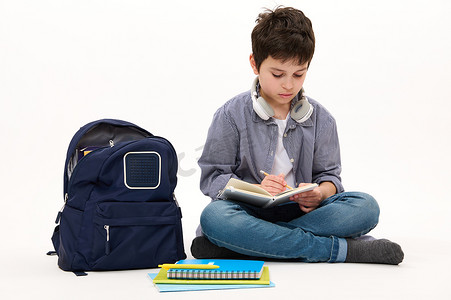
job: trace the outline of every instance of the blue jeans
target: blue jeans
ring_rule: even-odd
[[[297,203],[292,203],[271,208],[263,209],[233,201],[223,200],[216,200],[207,205],[201,215],[201,225],[204,235],[214,244],[248,256],[276,259],[286,259],[307,262],[342,262],[346,260],[347,246],[346,238],[355,238],[367,233],[377,225],[379,216],[379,206],[373,197],[367,194],[358,192],[344,192],[325,199],[318,208],[306,214],[301,211]]]

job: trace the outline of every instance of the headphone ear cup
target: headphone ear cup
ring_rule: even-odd
[[[257,115],[264,120],[268,120],[270,117],[274,116],[274,112],[270,105],[261,97],[258,97],[257,99],[253,101],[253,108]]]
[[[302,99],[295,104],[291,111],[291,116],[296,122],[301,123],[306,121],[312,115],[313,111],[313,107],[304,96]]]

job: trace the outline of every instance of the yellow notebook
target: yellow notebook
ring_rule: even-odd
[[[223,280],[209,279],[194,279],[190,280],[178,279],[167,279],[167,269],[162,268],[158,274],[153,280],[154,283],[163,284],[222,284],[255,284],[268,285],[270,284],[269,269],[267,266],[264,266],[262,275],[259,280],[247,279],[240,280],[228,279]]]

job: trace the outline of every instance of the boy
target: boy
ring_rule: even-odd
[[[214,200],[203,210],[201,217],[202,235],[195,238],[191,248],[193,256],[197,258],[217,258],[256,257],[275,259],[285,259],[309,262],[348,262],[400,264],[404,255],[399,245],[387,240],[357,238],[367,233],[377,225],[379,214],[378,204],[370,195],[358,192],[344,192],[340,177],[341,167],[339,146],[335,120],[325,108],[312,99],[304,97],[302,87],[314,52],[315,40],[310,20],[299,9],[280,8],[260,14],[252,34],[252,52],[250,62],[252,69],[257,76],[251,91],[240,94],[223,105],[215,114],[199,164],[201,171],[201,191]],[[285,190],[286,185],[295,186],[311,182],[319,184],[314,190],[291,197],[292,203],[265,209],[234,201],[217,199],[218,194],[232,177],[259,185],[273,195]],[[263,176],[259,170],[267,171],[273,175]]]

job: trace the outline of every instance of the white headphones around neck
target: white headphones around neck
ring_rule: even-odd
[[[263,97],[258,97],[257,87],[259,80],[258,75],[253,82],[251,89],[251,93],[253,108],[257,115],[264,120],[268,120],[269,118],[274,116],[274,111],[271,106],[267,103]],[[301,123],[305,122],[312,115],[313,111],[313,106],[309,103],[307,99],[304,95],[304,91],[302,88],[300,92],[301,99],[297,101],[291,110],[290,115],[296,122]]]

